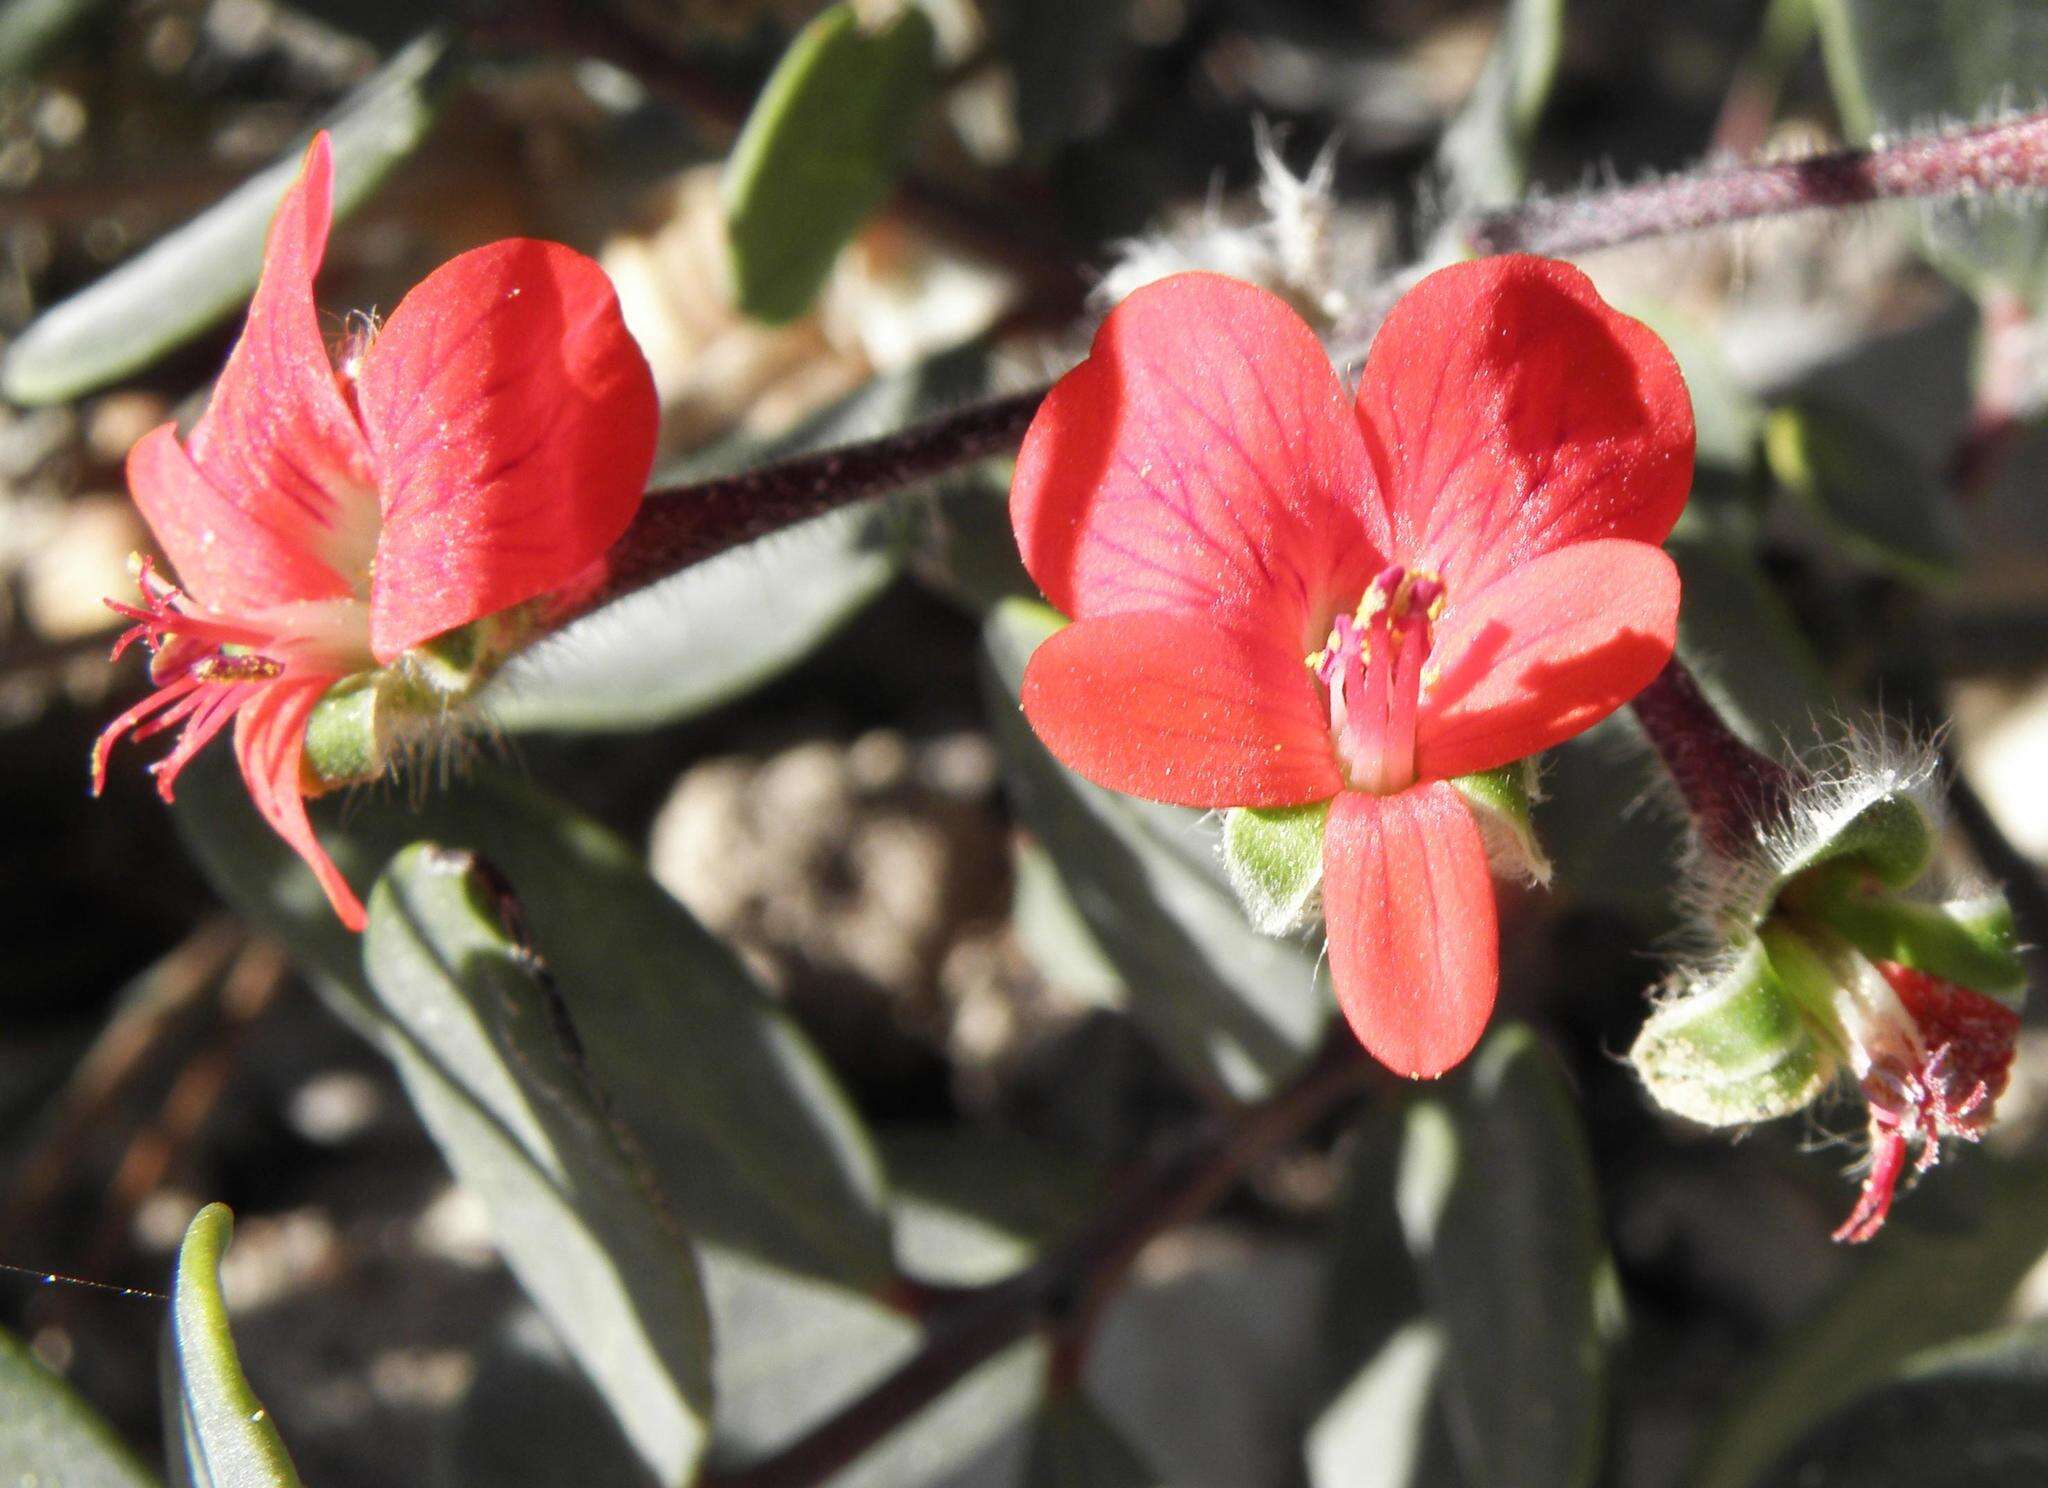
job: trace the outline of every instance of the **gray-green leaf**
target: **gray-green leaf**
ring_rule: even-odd
[[[300,169],[304,143],[107,276],[42,314],[10,347],[0,371],[0,392],[16,403],[45,404],[77,397],[136,371],[213,326],[247,300],[257,281],[267,231],[278,202]],[[434,116],[442,84],[453,68],[445,36],[431,31],[401,50],[352,94],[328,120],[334,151],[334,208],[338,218],[354,210],[423,139]]]
[[[1767,419],[1764,446],[1771,470],[1781,488],[1797,499],[1851,554],[1885,571],[1923,584],[1956,579],[1962,560],[1962,529],[1948,494],[1920,464],[1914,453],[1880,426],[1839,405],[1809,399],[1782,405]]]
[[[102,1416],[83,1400],[62,1377],[47,1369],[16,1338],[0,1330],[0,1461],[19,1474],[20,1483],[62,1485],[66,1488],[154,1488],[155,1480],[137,1463]]]
[[[1033,735],[1016,702],[1030,652],[1061,623],[1053,611],[1027,602],[1007,600],[992,611],[984,633],[991,712],[1019,812],[1056,862],[1078,906],[1128,987],[1128,1013],[1190,1077],[1242,1098],[1254,1098],[1303,1062],[1321,1035],[1333,1004],[1318,983],[1316,956],[1307,945],[1263,937],[1245,918],[1223,876],[1216,827],[1197,813],[1136,800],[1089,784],[1059,765]]]
[[[323,840],[354,882],[365,885],[398,848],[421,837],[479,852],[525,894],[534,942],[551,967],[586,1046],[593,1074],[624,1120],[639,1134],[685,1229],[863,1289],[880,1286],[893,1274],[881,1168],[861,1122],[831,1073],[788,1014],[756,985],[733,955],[648,877],[635,855],[613,836],[509,775],[480,770],[459,787],[430,793],[417,813],[390,797],[362,799]],[[180,777],[177,819],[195,853],[221,891],[250,918],[281,936],[372,1037],[382,1015],[366,1000],[353,937],[338,924],[304,868],[255,813],[229,759],[208,756]]]
[[[189,1224],[177,1261],[163,1360],[166,1454],[180,1488],[299,1488],[300,1481],[279,1432],[243,1374],[231,1334],[218,1271],[232,1235],[233,1217],[225,1205],[211,1204],[200,1210]]]
[[[610,1115],[591,1081],[566,1011],[542,969],[504,924],[495,883],[470,855],[417,843],[394,858],[370,899],[363,953],[369,987],[387,1021],[380,1043],[458,1180],[483,1200],[500,1253],[607,1401],[636,1450],[665,1484],[685,1482],[704,1449],[710,1418],[709,1321],[694,1259],[655,1182],[638,1139]]]
[[[906,4],[886,23],[866,25],[851,0],[844,0],[814,19],[797,37],[763,90],[725,168],[724,189],[737,306],[756,319],[775,323],[792,319],[806,311],[840,251],[891,189],[909,151],[933,83],[935,34],[931,22],[916,6]]]
[[[1070,1392],[1048,1401],[1034,1422],[1021,1488],[1164,1488],[1164,1481],[1083,1394]]]
[[[1431,1310],[1446,1336],[1449,1417],[1467,1477],[1480,1488],[1571,1488],[1591,1482],[1599,1466],[1606,1401],[1606,1349],[1617,1308],[1611,1266],[1602,1240],[1593,1172],[1573,1101],[1551,1056],[1526,1028],[1510,1025],[1491,1034],[1473,1060],[1456,1101],[1429,1100],[1412,1108],[1399,1185],[1400,1214]]]

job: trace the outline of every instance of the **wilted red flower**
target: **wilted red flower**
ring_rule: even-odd
[[[1561,263],[1514,255],[1457,265],[1426,277],[1396,307],[1373,343],[1354,406],[1311,330],[1271,293],[1215,275],[1183,274],[1133,293],[1101,326],[1089,357],[1056,385],[1033,421],[1017,463],[1011,513],[1026,565],[1049,599],[1076,621],[1039,648],[1024,678],[1023,704],[1034,729],[1062,762],[1100,785],[1165,802],[1205,808],[1297,806],[1332,799],[1323,852],[1323,903],[1336,996],[1362,1043],[1396,1072],[1432,1077],[1453,1065],[1476,1043],[1496,996],[1498,947],[1492,889],[1479,827],[1450,779],[1517,761],[1588,728],[1646,686],[1671,655],[1680,587],[1660,549],[1690,489],[1694,434],[1689,398],[1673,358],[1650,330],[1604,305],[1584,275]]]
[[[658,412],[649,369],[621,320],[611,284],[594,261],[557,243],[506,239],[457,256],[408,293],[381,328],[346,345],[338,368],[322,334],[311,290],[331,224],[331,154],[326,135],[317,136],[274,218],[245,327],[191,436],[181,445],[171,424],[145,435],[127,459],[130,493],[178,575],[175,587],[143,567],[141,606],[114,605],[137,622],[115,649],[146,639],[157,690],[106,729],[92,755],[96,791],[113,741],[183,727],[175,748],[153,768],[166,801],[181,767],[233,718],[238,762],[256,805],[315,872],[340,918],[360,930],[364,910],[312,832],[302,797],[320,786],[303,772],[305,729],[321,697],[338,679],[373,668],[406,668],[434,637],[578,583],[633,518],[652,459]]]

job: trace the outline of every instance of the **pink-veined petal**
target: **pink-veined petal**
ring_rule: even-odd
[[[296,678],[267,688],[262,695],[244,705],[236,719],[235,751],[244,781],[260,813],[312,871],[341,922],[352,931],[361,932],[367,922],[363,906],[313,832],[301,791],[300,776],[306,727],[311,714],[334,678]]]
[[[1334,991],[1345,1017],[1365,1048],[1393,1072],[1412,1078],[1436,1078],[1462,1060],[1475,1046],[1495,1002],[1498,978],[1498,937],[1494,893],[1479,830],[1462,798],[1448,784],[1430,783],[1385,796],[1345,790],[1333,804],[1324,837],[1323,899]]]
[[[315,136],[297,179],[279,204],[268,235],[261,275],[240,336],[187,443],[193,464],[226,502],[289,546],[329,573],[323,585],[288,592],[248,592],[233,584],[232,553],[188,574],[188,554],[210,539],[231,549],[246,533],[161,506],[147,515],[189,591],[207,606],[225,609],[286,599],[321,598],[347,593],[368,563],[374,542],[377,510],[367,445],[338,383],[313,299],[313,287],[331,223],[332,154],[325,133]]]
[[[560,244],[513,238],[464,253],[435,271],[400,303],[368,351],[358,382],[359,407],[375,453],[384,505],[372,596],[372,650],[383,661],[440,633],[557,589],[575,578],[622,534],[639,505],[654,453],[658,410],[651,372],[622,320],[613,287],[596,262]]]
[[[1329,619],[1317,608],[1352,602],[1376,568],[1383,523],[1364,447],[1337,376],[1314,333],[1284,302],[1264,290],[1216,275],[1188,273],[1139,289],[1108,314],[1086,360],[1060,380],[1040,408],[1022,444],[1012,488],[1011,515],[1025,564],[1052,604],[1076,618],[1135,611],[1220,612],[1250,616],[1291,648],[1321,643],[1306,630]]]
[[[1077,621],[1043,642],[1027,666],[1022,689],[1023,708],[1033,729],[1061,763],[1099,785],[1152,800],[1195,807],[1284,806],[1326,799],[1342,786],[1321,703],[1302,660],[1258,634],[1194,617],[1155,613],[1115,615]]]
[[[291,511],[273,507],[252,510],[221,492],[201,473],[177,439],[174,426],[168,423],[147,434],[130,449],[125,470],[132,498],[168,558],[181,587],[204,607],[232,613],[302,600],[345,596],[350,589],[306,542],[303,526]]]
[[[1361,382],[1357,409],[1393,519],[1393,559],[1440,574],[1456,596],[1565,543],[1607,536],[1659,544],[1674,524],[1690,489],[1695,430],[1689,396],[1674,358],[1651,330],[1605,305],[1584,273],[1565,263],[1518,255],[1459,263],[1426,277],[1398,302],[1372,344]]]
[[[1552,551],[1495,580],[1470,599],[1455,598],[1439,624],[1430,662],[1439,670],[1425,696],[1417,732],[1416,766],[1422,779],[1442,779],[1485,770],[1540,752],[1592,726],[1639,693],[1669,661],[1675,640],[1681,586],[1676,567],[1663,551],[1644,543],[1605,538]]]

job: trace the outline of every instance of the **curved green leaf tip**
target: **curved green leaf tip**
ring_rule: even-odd
[[[244,1375],[232,1338],[218,1270],[233,1235],[233,1216],[226,1206],[215,1202],[202,1209],[191,1221],[180,1249],[174,1280],[166,1365],[167,1456],[184,1463],[184,1478],[195,1488],[299,1488],[300,1481],[281,1436]]]
[[[793,319],[807,310],[840,251],[892,188],[907,155],[933,84],[935,32],[931,21],[915,5],[905,5],[885,23],[864,24],[851,0],[831,7],[805,27],[782,59],[752,111],[725,170],[724,189],[735,304],[757,320],[775,323]]]

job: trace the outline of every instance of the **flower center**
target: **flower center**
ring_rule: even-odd
[[[1377,794],[1392,794],[1414,784],[1417,712],[1432,642],[1432,625],[1443,609],[1446,588],[1436,576],[1391,564],[1371,581],[1354,613],[1337,615],[1324,647],[1305,660],[1327,692],[1331,735],[1353,788]]]

